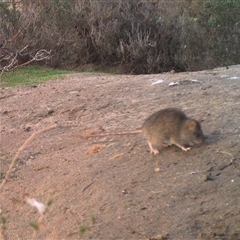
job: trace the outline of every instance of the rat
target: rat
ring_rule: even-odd
[[[124,132],[110,133],[106,133],[87,136],[90,137],[100,136],[117,135],[122,135],[135,134],[142,133],[147,140],[148,144],[150,148],[150,153],[157,154],[159,153],[159,148],[166,147],[173,145],[176,145],[184,151],[190,150],[190,146],[202,144],[205,138],[200,125],[201,119],[197,120],[190,118],[181,110],[177,108],[167,108],[156,112],[147,118],[143,124],[141,129],[130,131]]]

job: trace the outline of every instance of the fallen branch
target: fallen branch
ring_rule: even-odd
[[[18,67],[21,67],[29,64],[36,61],[41,61],[46,59],[50,59],[52,57],[51,53],[51,49],[50,51],[44,50],[46,49],[41,49],[37,51],[33,57],[28,61],[22,64],[18,65],[18,59],[17,61],[18,56],[21,56],[23,51],[27,49],[28,47],[28,45],[27,45],[24,47],[19,51],[12,56],[14,54],[8,54],[13,57],[10,60],[9,58],[10,63],[8,65],[1,68],[0,67],[1,74],[1,76],[4,72],[13,70],[14,69]]]
[[[2,182],[0,186],[0,191],[4,185],[9,177],[10,174],[14,166],[16,161],[20,154],[26,147],[35,137],[37,135],[41,133],[54,128],[57,127],[57,124],[52,124],[54,125],[51,125],[47,127],[34,132],[32,134],[24,143],[18,150],[12,161],[6,174],[5,177]]]

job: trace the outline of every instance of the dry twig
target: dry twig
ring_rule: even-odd
[[[33,57],[28,61],[20,65],[18,65],[18,62],[17,57],[22,54],[22,52],[28,48],[28,44],[19,51],[20,52],[15,53],[13,57],[11,53],[11,59],[9,60],[10,62],[9,64],[1,68],[0,67],[1,74],[1,76],[4,72],[13,70],[14,69],[18,67],[26,66],[27,65],[31,63],[36,61],[40,61],[44,60],[49,59],[53,56],[51,56],[51,51],[52,50],[48,51],[44,49],[41,49],[37,51]]]

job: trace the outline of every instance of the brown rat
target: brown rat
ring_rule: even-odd
[[[137,130],[123,132],[113,133],[105,133],[86,136],[88,137],[92,137],[114,135],[121,135],[136,134],[141,133],[147,138],[148,144],[150,148],[150,152],[155,154],[159,153],[158,148],[170,146],[174,144],[183,150],[186,151],[190,150],[190,146],[197,144],[200,144],[204,142],[204,136],[200,125],[200,121],[192,119],[187,117],[185,113],[179,109],[175,108],[166,108],[155,113],[146,119],[141,129]]]
[[[188,118],[184,112],[179,109],[173,108],[168,108],[159,111],[153,114],[148,118],[147,118],[142,127],[142,131],[143,135],[147,138],[151,153],[157,154],[159,152],[157,148],[162,147],[170,146],[174,144],[183,150],[186,151],[190,150],[190,146],[197,144],[200,144],[204,142],[204,136],[199,121],[192,119]]]

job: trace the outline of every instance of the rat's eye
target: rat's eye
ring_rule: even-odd
[[[198,138],[202,135],[201,134],[197,132],[193,134]]]

